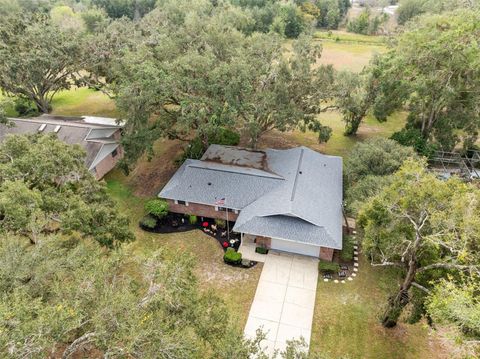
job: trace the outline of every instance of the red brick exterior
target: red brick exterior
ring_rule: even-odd
[[[333,259],[334,249],[330,248],[321,247],[320,250],[320,254],[319,258],[322,260],[331,262]]]
[[[192,203],[188,203],[188,206],[180,204],[175,204],[174,200],[167,199],[169,206],[169,211],[176,213],[187,214],[191,214],[195,215],[199,217],[206,217],[211,218],[226,219],[226,211],[216,211],[215,206],[211,206],[202,204]],[[329,261],[333,260],[334,249],[322,247],[320,249],[320,256],[319,256],[321,260]],[[271,248],[271,238],[267,237],[258,236],[254,236],[257,247],[265,247],[269,249]],[[231,221],[235,221],[239,215],[234,213],[230,212],[228,214],[228,219]]]
[[[220,219],[227,220],[227,215],[225,210],[219,211],[215,211],[215,206],[211,206],[202,204],[194,203],[188,203],[188,205],[175,204],[174,200],[167,199],[169,206],[169,211],[176,213],[187,214],[191,214],[195,215],[199,217],[204,217]],[[228,212],[228,221],[236,221],[238,215],[232,212]]]
[[[264,247],[270,249],[271,247],[271,238],[268,237],[256,236],[256,241],[257,247]]]

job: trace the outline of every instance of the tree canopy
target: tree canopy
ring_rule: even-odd
[[[64,239],[51,236],[39,238],[37,245],[29,246],[22,240],[15,237],[0,236],[0,352],[3,357],[17,357],[44,358],[51,355],[67,358],[82,349],[86,356],[132,357],[181,358],[246,358],[259,351],[258,340],[244,340],[242,329],[238,327],[224,302],[212,293],[200,290],[193,272],[193,258],[183,253],[176,253],[174,261],[166,259],[162,250],[147,257],[132,258],[120,251],[114,252],[105,251],[97,243],[68,237]]]
[[[375,63],[373,71],[379,83],[379,91],[374,107],[376,118],[383,119],[401,106],[406,106],[409,111],[407,127],[419,129],[423,137],[430,141],[439,143],[446,150],[453,149],[457,143],[462,142],[467,145],[476,142],[480,121],[478,107],[480,96],[480,49],[477,42],[480,32],[480,12],[474,11],[459,10],[449,13],[422,17],[399,36],[394,48]]]
[[[473,185],[461,182],[457,177],[444,182],[425,169],[425,163],[408,160],[393,177],[392,182],[362,208],[357,222],[364,230],[363,248],[371,260],[373,265],[393,265],[403,269],[403,279],[398,291],[391,297],[382,320],[385,327],[395,326],[404,308],[410,302],[410,291],[413,286],[428,293],[430,284],[426,279],[432,271],[439,278],[446,278],[449,273],[453,275],[460,273],[471,275],[480,272],[480,236],[480,190]]]
[[[377,194],[386,186],[390,184],[392,180],[391,175],[397,171],[407,159],[416,158],[416,155],[412,148],[403,146],[390,139],[378,138],[374,138],[364,142],[360,142],[353,147],[345,161],[344,168],[345,207],[348,213],[356,215],[365,202]]]
[[[437,282],[430,296],[428,297],[426,305],[427,311],[438,324],[454,326],[460,334],[460,338],[466,342],[467,349],[480,353],[480,346],[477,339],[480,338],[480,303],[478,294],[480,290],[480,278],[476,277],[464,278],[463,282],[457,283],[451,279],[443,279]]]
[[[131,163],[143,152],[150,149],[153,141],[161,137],[189,140],[192,135],[202,137],[204,143],[208,143],[208,135],[220,128],[233,128],[241,130],[249,136],[253,147],[261,134],[272,129],[283,131],[295,128],[316,130],[323,141],[329,138],[329,132],[315,117],[322,110],[321,103],[332,96],[329,87],[333,80],[333,69],[329,66],[311,67],[319,55],[319,48],[312,45],[310,38],[302,36],[293,43],[289,56],[285,57],[281,36],[274,34],[253,33],[247,37],[241,30],[242,23],[234,8],[222,5],[213,6],[209,1],[183,2],[165,0],[161,8],[157,8],[146,16],[129,32],[120,32],[131,38],[136,37],[135,45],[118,48],[118,56],[111,61],[117,63],[107,70],[114,84],[112,89],[116,98],[118,107],[124,112],[127,120],[125,144],[128,159]],[[111,43],[106,41],[107,49]]]
[[[34,102],[40,112],[47,113],[51,111],[51,100],[58,91],[71,88],[75,82],[75,73],[82,69],[79,60],[82,56],[81,47],[81,40],[77,35],[76,31],[61,28],[52,21],[47,15],[36,15],[12,16],[3,18],[0,24],[0,56],[2,60],[0,64],[0,87],[6,94],[23,98]]]
[[[123,242],[134,240],[128,226],[128,219],[119,213],[113,201],[106,193],[104,185],[98,182],[87,170],[84,164],[84,151],[78,146],[70,146],[60,141],[53,135],[44,135],[24,136],[16,135],[7,137],[0,145],[0,234],[12,233],[29,237],[32,243],[36,243],[42,234],[60,231],[66,234],[75,232],[94,239],[104,246],[114,247]]]

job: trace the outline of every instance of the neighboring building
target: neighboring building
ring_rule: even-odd
[[[70,145],[79,144],[86,152],[85,163],[89,171],[99,180],[112,169],[114,168],[119,159],[123,158],[123,150],[119,143],[123,126],[117,123],[116,119],[89,116],[73,117],[43,115],[38,117],[25,119],[13,118],[9,119],[13,126],[9,126],[0,124],[0,142],[9,134],[56,133],[59,139]]]
[[[169,202],[170,211],[214,218],[228,219],[236,222],[233,231],[256,237],[256,241],[272,249],[318,257],[327,260],[332,260],[334,250],[342,250],[342,180],[342,158],[323,155],[305,147],[282,150],[267,149],[263,151],[216,145],[211,145],[200,161],[187,159],[158,195]]]

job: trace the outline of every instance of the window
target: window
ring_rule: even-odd
[[[235,210],[230,208],[220,207],[215,207],[217,211],[225,211],[223,212],[227,211],[231,213],[235,213]]]
[[[117,156],[118,153],[117,148],[113,150],[112,153],[111,152],[113,158]]]
[[[181,205],[186,205],[187,207],[188,203],[188,202],[180,200],[176,200],[175,203]]]

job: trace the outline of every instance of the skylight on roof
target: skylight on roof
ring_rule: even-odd
[[[58,133],[61,127],[62,126],[58,125],[54,128],[54,132],[57,133]]]
[[[46,124],[42,124],[38,129],[38,132],[42,132],[46,127],[47,125]]]

